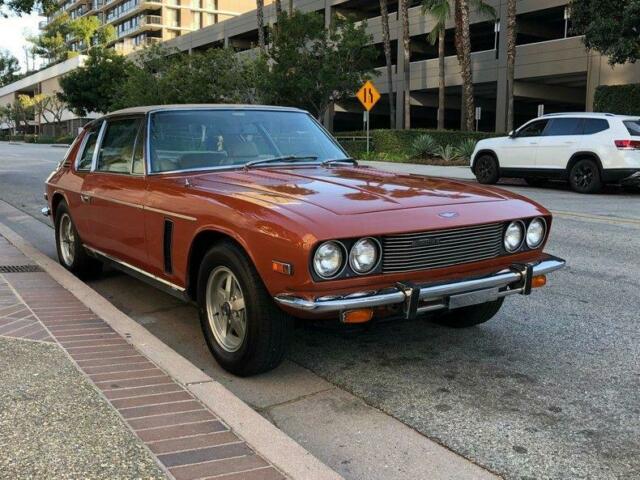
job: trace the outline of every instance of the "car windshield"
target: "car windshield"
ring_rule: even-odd
[[[255,167],[306,161],[319,163],[327,160],[344,159],[348,157],[341,147],[306,113],[293,111],[257,110],[187,110],[154,112],[150,119],[150,172],[161,172],[228,167],[240,167],[249,164]]]

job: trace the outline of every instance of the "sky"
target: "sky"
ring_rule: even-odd
[[[24,71],[26,64],[25,54],[23,49],[28,43],[25,37],[38,33],[38,22],[46,18],[33,15],[19,17],[14,15],[4,18],[0,14],[0,48],[8,50],[19,60]]]

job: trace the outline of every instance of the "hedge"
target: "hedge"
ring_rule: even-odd
[[[482,139],[494,137],[498,135],[494,133],[480,132],[472,132],[452,130],[440,130],[420,129],[400,130],[381,129],[377,130],[371,130],[371,150],[378,153],[394,154],[410,156],[412,143],[418,136],[427,134],[431,136],[436,143],[444,147],[448,145],[457,146],[464,140],[470,138],[477,141]],[[362,132],[335,133],[342,146],[353,156],[361,155],[366,149],[366,143],[365,139],[356,141],[352,140],[339,138],[342,137],[354,137],[352,136],[364,137]]]
[[[640,84],[627,84],[629,85],[601,86],[597,87],[594,99],[594,111],[625,115],[640,115]]]
[[[48,144],[69,144],[73,142],[74,137],[68,136],[55,137],[45,136],[41,136],[30,134],[25,135],[0,135],[0,141],[18,141],[27,143]]]

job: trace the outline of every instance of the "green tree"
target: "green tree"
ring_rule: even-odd
[[[101,26],[101,23],[97,16],[82,16],[70,21],[68,27],[70,32],[82,45],[82,50],[90,48],[94,37]]]
[[[41,12],[45,15],[48,15],[54,11],[57,7],[57,0],[0,0],[0,16],[7,17],[9,13],[13,13],[17,15],[29,14],[37,12]]]
[[[47,63],[54,63],[68,59],[70,50],[66,38],[71,32],[70,28],[71,22],[69,15],[65,12],[57,16],[49,22],[45,28],[39,35],[27,38],[32,45],[32,51],[40,57],[46,59]]]
[[[0,105],[0,124],[4,124],[4,125],[8,126],[11,135],[15,135],[16,131],[16,123],[15,121],[16,117],[12,103],[7,105]]]
[[[84,65],[70,72],[60,79],[60,84],[62,91],[59,97],[64,102],[79,116],[85,116],[91,112],[98,112],[105,113],[111,111],[115,103],[120,99],[123,79],[127,78],[131,65],[128,60],[111,49],[100,47],[96,47],[89,50],[87,59]]]
[[[4,49],[0,49],[0,86],[2,86],[11,83],[15,80],[18,75],[20,71],[20,67],[18,59],[14,56],[8,51]]]
[[[575,32],[584,36],[584,42],[587,48],[595,50],[608,57],[611,65],[637,61],[640,57],[640,0],[572,0],[570,5],[572,25]]]
[[[267,53],[256,64],[256,78],[259,98],[263,103],[297,106],[310,111],[318,118],[322,118],[330,103],[351,97],[364,81],[372,77],[375,72],[373,66],[377,51],[370,45],[371,36],[366,33],[364,24],[357,26],[352,21],[342,18],[334,18],[330,27],[326,29],[323,15],[314,12],[304,13],[295,10],[291,16],[284,15],[279,19],[278,33]]]
[[[438,96],[437,129],[444,129],[446,93],[445,72],[445,43],[446,23],[451,15],[451,6],[449,0],[423,0],[422,5],[423,13],[431,16],[435,22],[435,26],[428,35],[428,41],[434,46],[437,42],[438,47],[439,83]]]
[[[252,63],[240,60],[231,49],[211,49],[204,52],[196,52],[190,55],[155,45],[143,50],[136,62],[129,70],[127,79],[122,86],[120,98],[115,105],[119,108],[141,105],[180,103],[243,103],[251,101],[251,82],[254,77]]]

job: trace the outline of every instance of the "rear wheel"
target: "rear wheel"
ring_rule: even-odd
[[[85,250],[66,203],[63,201],[57,206],[55,217],[55,231],[57,252],[59,261],[65,268],[81,278],[93,278],[100,274],[102,267],[102,263],[96,259],[89,256]]]
[[[198,278],[198,301],[200,320],[204,335],[210,350],[217,361],[225,370],[240,376],[247,376],[271,370],[281,363],[289,343],[293,327],[293,319],[276,307],[252,264],[243,252],[231,242],[224,242],[210,249],[201,263]]]
[[[569,173],[569,181],[572,189],[579,193],[596,193],[600,191],[603,185],[597,163],[591,159],[585,159],[577,161]]]
[[[492,155],[481,155],[476,161],[474,167],[474,173],[479,183],[486,184],[495,184],[499,179],[499,166],[497,161]]]
[[[503,304],[504,298],[498,298],[500,299],[482,304],[452,310],[440,316],[434,318],[435,322],[448,327],[455,328],[466,328],[487,322],[497,314]]]

